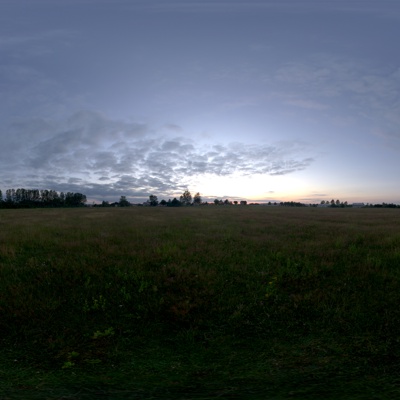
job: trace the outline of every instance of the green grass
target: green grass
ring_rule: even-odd
[[[173,209],[140,207],[104,209],[0,210],[0,398],[75,399],[103,398],[112,399],[210,399],[214,398],[293,399],[394,399],[400,396],[400,212],[395,209],[334,209],[267,207],[218,207],[211,206]]]

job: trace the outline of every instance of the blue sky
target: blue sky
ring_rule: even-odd
[[[0,0],[0,188],[34,188],[85,193],[90,201],[117,200],[124,194],[132,202],[142,201],[152,193],[166,199],[180,195],[185,188],[202,194],[205,199],[223,198],[265,201],[299,201],[311,203],[334,199],[377,203],[386,202],[400,203],[400,54],[397,43],[400,36],[400,2],[396,0],[331,1],[317,0],[246,1],[224,0],[204,1],[66,0]]]

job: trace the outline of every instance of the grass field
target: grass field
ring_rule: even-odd
[[[396,209],[336,209],[241,206],[158,208],[149,207],[15,210],[0,210],[0,399],[237,399],[398,399],[400,395],[400,212]]]

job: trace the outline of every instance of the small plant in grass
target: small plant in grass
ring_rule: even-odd
[[[147,289],[150,285],[151,284],[147,281],[143,280],[141,280],[140,285],[138,289],[138,292],[141,293]]]
[[[71,368],[75,366],[75,361],[79,356],[81,354],[77,353],[79,352],[73,351],[67,354],[67,361],[65,361],[62,367],[62,369],[67,369]]]
[[[64,363],[62,367],[62,369],[66,369],[71,368],[75,366],[75,363],[71,361],[68,361],[64,362]]]
[[[105,311],[106,309],[106,299],[100,294],[98,298],[92,297],[92,301],[90,302],[89,303],[86,299],[84,304],[83,309],[84,312],[95,311],[102,310],[100,311]]]
[[[122,300],[126,302],[130,301],[132,297],[131,293],[129,293],[125,286],[122,286],[120,289],[120,293],[122,297]]]
[[[114,328],[112,327],[105,329],[103,332],[99,331],[94,332],[92,339],[96,339],[108,337],[113,336],[115,333]]]
[[[277,291],[276,283],[277,281],[277,277],[275,276],[274,275],[268,283],[266,289],[265,298],[268,299],[276,295]]]

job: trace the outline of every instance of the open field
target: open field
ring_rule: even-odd
[[[179,208],[157,208],[149,207],[13,210],[0,210],[0,399],[179,399],[311,399],[398,399],[400,395],[400,209],[311,208],[210,206]]]

